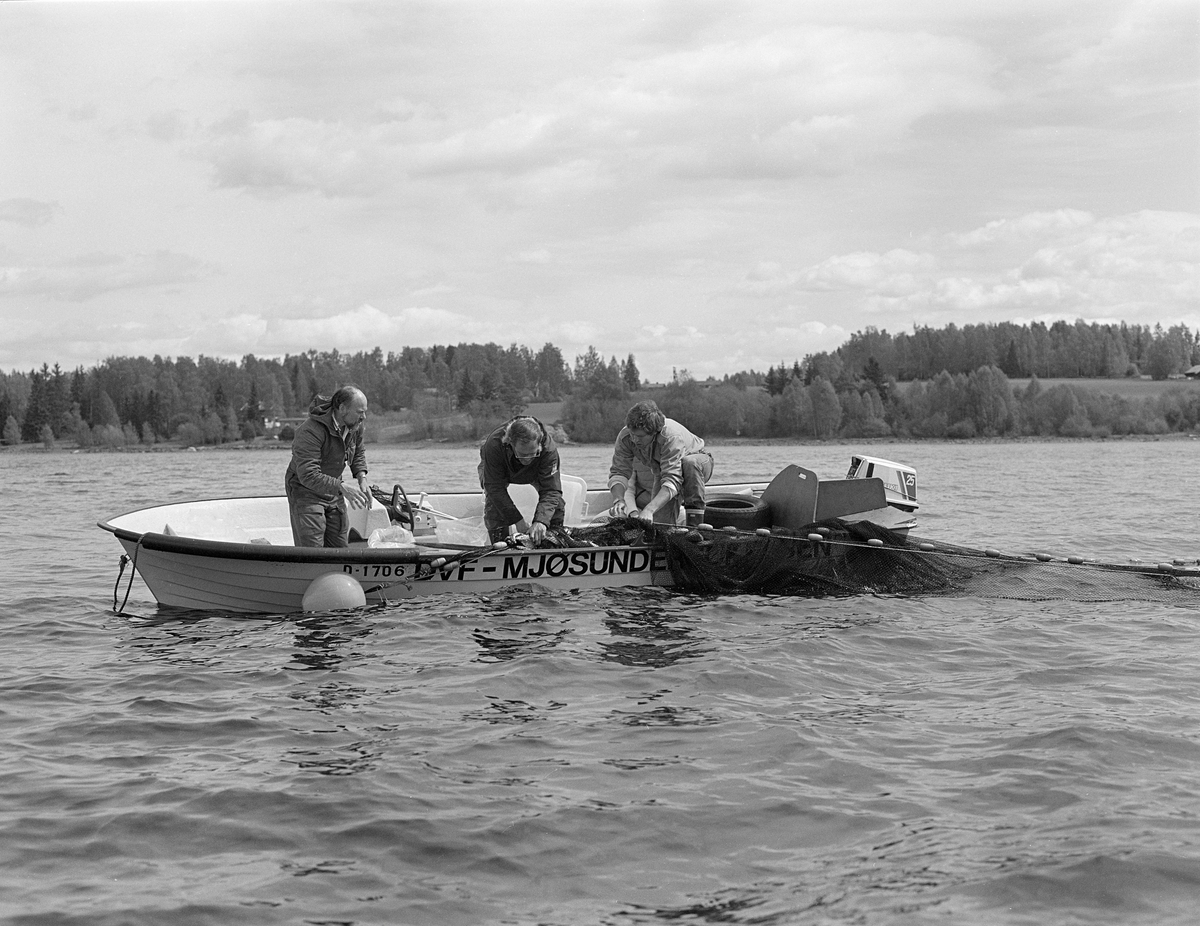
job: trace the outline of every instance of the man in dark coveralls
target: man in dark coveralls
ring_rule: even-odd
[[[359,388],[348,385],[340,388],[328,399],[319,395],[314,398],[308,419],[297,428],[292,444],[292,457],[285,475],[285,487],[289,503],[293,540],[297,546],[320,547],[348,547],[349,529],[347,503],[355,508],[371,508],[372,498],[366,480],[367,468],[363,443],[364,422],[367,415],[367,398]],[[357,485],[343,482],[341,476],[348,463]]]
[[[549,528],[561,528],[565,515],[565,504],[561,485],[559,453],[551,437],[538,419],[519,415],[492,432],[481,447],[478,471],[485,497],[484,520],[490,539],[494,542],[508,538],[510,526],[515,524],[518,532],[527,534],[534,545],[540,543]],[[508,487],[513,484],[533,485],[538,491],[538,503],[531,524],[527,523],[508,492]]]

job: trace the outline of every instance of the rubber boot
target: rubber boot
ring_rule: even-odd
[[[699,527],[703,522],[704,512],[696,510],[686,510],[686,526],[690,529]]]

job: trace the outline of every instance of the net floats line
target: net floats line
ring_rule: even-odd
[[[892,551],[974,559],[982,558],[999,559],[1007,562],[1082,565],[1101,569],[1134,572],[1147,575],[1156,573],[1185,577],[1200,577],[1200,561],[1195,566],[1181,561],[1156,563],[1152,566],[1133,564],[1106,563],[1096,560],[1089,560],[1077,555],[1057,558],[1047,553],[1017,554],[1005,553],[992,547],[981,550],[961,549],[948,550],[925,540],[912,545],[888,546],[881,538],[870,538],[865,541],[834,539],[829,536],[832,532],[828,527],[821,527],[803,536],[777,533],[764,526],[753,531],[743,530],[731,525],[719,528],[703,523],[694,528],[685,530],[690,541],[703,542],[705,531],[748,538],[756,536],[780,540],[859,549],[887,549]]]

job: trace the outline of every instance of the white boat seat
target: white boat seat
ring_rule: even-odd
[[[576,526],[582,524],[588,513],[588,507],[586,499],[587,489],[586,481],[581,477],[560,473],[565,507],[565,525]],[[538,496],[536,488],[531,485],[511,484],[509,488],[509,494],[527,522],[531,522],[537,506]]]
[[[390,518],[384,506],[376,502],[368,509],[358,509],[347,506],[350,526],[365,541],[374,529],[381,528],[385,529],[391,526]]]

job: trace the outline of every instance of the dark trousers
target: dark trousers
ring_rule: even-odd
[[[290,516],[294,545],[308,547],[347,547],[349,543],[349,520],[344,499],[333,502],[299,502],[289,498]]]
[[[682,475],[683,483],[679,498],[685,511],[698,511],[703,513],[706,503],[705,489],[707,481],[711,478],[714,465],[712,455],[704,451],[685,455],[682,460]]]
[[[704,450],[696,453],[686,454],[681,460],[682,486],[680,493],[655,514],[654,522],[659,523],[674,524],[679,522],[679,509],[683,508],[685,512],[695,512],[703,514],[706,502],[705,490],[707,481],[711,478],[714,464],[712,456]],[[639,481],[635,495],[635,502],[640,510],[653,499],[653,493],[642,486]]]

